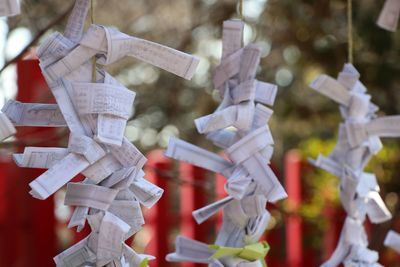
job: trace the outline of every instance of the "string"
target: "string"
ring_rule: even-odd
[[[243,0],[240,0],[239,5],[239,15],[241,20],[245,19],[244,18],[243,13]]]
[[[348,62],[352,64],[353,62],[353,29],[352,4],[352,0],[347,0],[347,16],[348,34]]]
[[[95,21],[94,16],[94,0],[91,0],[91,22],[93,25]]]
[[[96,57],[94,56],[92,60],[92,82],[96,82]],[[94,0],[91,0],[90,16],[91,18],[91,24],[93,24],[95,23],[94,10]]]

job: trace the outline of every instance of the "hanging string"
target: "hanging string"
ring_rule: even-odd
[[[91,8],[90,12],[91,16],[91,22],[93,25],[95,21],[94,14],[94,0],[91,0]]]
[[[92,70],[92,82],[96,82],[96,56],[94,56],[92,60],[92,65],[93,63]],[[95,23],[94,10],[94,1],[96,0],[91,0],[90,16],[91,20],[91,24],[93,24]]]
[[[243,0],[240,0],[239,3],[239,16],[241,20],[244,20],[243,11]]]
[[[353,29],[352,4],[352,0],[347,0],[347,17],[348,35],[348,62],[352,64],[353,62]]]

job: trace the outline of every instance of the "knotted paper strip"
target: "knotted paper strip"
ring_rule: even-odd
[[[67,148],[50,148],[28,147],[21,153],[13,155],[18,166],[28,168],[43,168],[48,170],[30,183],[31,193],[35,198],[46,199],[67,184],[65,205],[76,207],[67,227],[76,227],[79,232],[88,221],[92,230],[88,237],[55,257],[56,267],[103,266],[146,267],[153,256],[138,254],[125,244],[126,240],[139,231],[144,223],[141,205],[150,208],[162,197],[163,190],[145,179],[142,169],[147,160],[141,152],[124,137],[127,120],[131,117],[135,93],[125,87],[101,68],[96,68],[96,81],[92,81],[93,56],[100,65],[108,65],[126,57],[131,56],[187,79],[192,77],[199,62],[197,58],[171,48],[145,40],[124,34],[115,29],[97,25],[92,25],[84,32],[84,26],[91,0],[76,0],[64,34],[56,32],[47,37],[38,49],[41,70],[58,104],[25,103],[9,100],[0,112],[0,136],[1,140],[15,133],[15,126],[56,127],[68,127],[70,134]],[[11,4],[17,2],[6,0],[0,8],[0,12],[13,10]],[[76,183],[69,183],[79,172],[86,177],[83,181]]]
[[[377,23],[378,26],[386,30],[394,32],[397,30],[399,18],[400,16],[400,0],[386,0],[382,10],[379,16]]]
[[[391,230],[392,231],[389,231],[384,241],[384,245],[391,248],[397,252],[398,253],[400,253],[400,234],[395,232]]]
[[[21,10],[20,9],[20,1],[18,0],[4,0],[0,1],[0,17],[3,16],[14,16],[20,14]]]
[[[369,249],[367,235],[364,227],[364,223],[367,216],[372,223],[382,223],[390,220],[392,216],[381,198],[375,174],[363,172],[368,161],[382,148],[380,137],[400,137],[400,130],[399,126],[400,116],[376,117],[377,107],[371,101],[371,96],[367,94],[365,86],[359,81],[360,75],[353,65],[346,64],[336,80],[326,75],[320,75],[311,83],[310,87],[339,104],[343,121],[339,126],[338,142],[329,156],[319,155],[315,161],[311,159],[310,163],[338,177],[340,181],[340,192],[341,202],[347,214],[347,218],[344,224],[336,249],[329,260],[321,266],[326,267],[336,267],[342,263],[347,267],[376,267],[381,266],[378,262],[378,253]],[[391,235],[388,240],[389,245],[395,238]]]
[[[252,267],[264,267],[264,258],[268,250],[266,244],[258,242],[267,227],[270,215],[266,208],[266,203],[281,200],[287,196],[285,191],[268,164],[272,155],[274,142],[269,128],[267,124],[273,112],[262,104],[273,105],[277,92],[277,86],[255,80],[256,71],[260,61],[261,50],[257,45],[252,44],[242,47],[242,39],[244,22],[236,20],[224,21],[223,32],[223,46],[221,63],[216,67],[213,78],[215,87],[223,98],[222,102],[214,113],[194,120],[199,133],[206,134],[207,138],[224,151],[228,158],[226,159],[212,152],[175,138],[170,140],[166,154],[169,157],[189,163],[223,175],[227,178],[225,189],[229,196],[193,212],[193,216],[198,223],[202,223],[221,210],[223,211],[223,223],[215,242],[215,246],[211,246],[180,236],[176,239],[176,252],[168,255],[166,259],[170,261],[180,262],[185,261],[209,264],[214,267]]]

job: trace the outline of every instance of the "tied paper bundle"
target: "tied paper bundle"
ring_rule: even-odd
[[[190,80],[198,64],[197,58],[161,45],[124,34],[113,29],[93,24],[83,35],[84,25],[91,0],[77,0],[69,20],[64,34],[56,32],[50,35],[38,49],[40,66],[57,104],[22,103],[15,101],[10,101],[4,106],[0,115],[1,129],[0,134],[5,137],[15,132],[13,125],[20,126],[69,127],[70,133],[68,148],[56,148],[27,147],[22,154],[15,154],[14,159],[20,167],[49,169],[30,183],[32,197],[45,200],[67,183],[65,205],[76,207],[68,226],[76,227],[79,232],[88,221],[92,231],[88,237],[55,257],[57,267],[104,266],[145,267],[152,257],[138,254],[125,244],[126,240],[141,229],[144,222],[140,204],[150,209],[161,197],[163,190],[145,179],[142,169],[146,161],[142,153],[123,136],[127,121],[131,115],[135,93],[126,88],[102,69],[94,66],[93,56],[100,65],[111,64],[127,56],[132,56]],[[86,178],[80,183],[71,183],[70,180],[81,172]],[[96,81],[91,81],[95,73]]]
[[[214,267],[258,267],[265,266],[264,258],[269,249],[268,245],[258,241],[263,234],[271,217],[266,208],[266,202],[275,202],[288,196],[268,164],[273,152],[273,139],[267,123],[273,111],[262,104],[273,105],[277,92],[277,86],[255,80],[256,71],[260,61],[260,48],[253,43],[242,48],[242,39],[244,22],[236,20],[224,21],[223,28],[223,46],[221,63],[215,70],[213,82],[223,99],[217,110],[212,114],[195,120],[198,132],[207,134],[207,138],[226,153],[228,159],[179,139],[171,139],[166,152],[167,156],[179,160],[184,161],[222,175],[226,177],[225,191],[229,193],[227,197],[193,212],[194,219],[200,224],[221,210],[223,211],[223,223],[214,245],[208,245],[179,235],[176,241],[176,252],[167,256],[167,261],[180,262],[185,261],[208,264]]]
[[[375,224],[386,222],[393,217],[385,205],[380,195],[376,177],[373,173],[368,173],[363,170],[371,158],[382,149],[381,137],[400,137],[400,116],[377,117],[378,107],[371,102],[371,96],[367,94],[365,86],[359,81],[360,75],[353,65],[346,64],[336,80],[326,75],[320,75],[311,83],[310,87],[325,96],[331,99],[340,105],[340,110],[343,120],[339,127],[338,141],[334,149],[329,156],[319,155],[316,160],[309,160],[312,164],[338,177],[340,181],[340,200],[347,214],[337,247],[330,259],[321,266],[326,267],[335,267],[342,263],[347,267],[375,267],[382,266],[378,263],[378,253],[368,249],[368,240],[366,232],[363,226],[367,216],[370,221]]]
[[[0,17],[5,16],[14,16],[20,14],[20,4],[19,0],[0,0]]]
[[[400,16],[400,0],[386,0],[384,5],[377,22],[377,25],[382,28],[386,30],[394,32],[397,30],[399,18]]]

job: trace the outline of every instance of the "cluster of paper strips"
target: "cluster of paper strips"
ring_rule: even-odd
[[[0,3],[0,17],[5,16],[14,16],[20,14],[20,5],[19,0],[1,0]]]
[[[400,16],[400,0],[386,0],[377,22],[378,26],[386,30],[394,32],[397,30],[399,18]]]
[[[37,50],[42,72],[58,104],[21,103],[11,100],[4,106],[0,118],[2,139],[15,132],[13,125],[20,126],[68,127],[70,131],[68,148],[55,148],[27,147],[22,154],[15,154],[14,159],[19,166],[29,168],[42,168],[49,169],[29,184],[34,198],[45,199],[67,184],[65,205],[76,207],[68,226],[75,227],[80,231],[87,220],[92,230],[90,235],[77,244],[58,255],[54,259],[58,267],[100,266],[147,266],[146,261],[152,257],[136,254],[124,241],[140,230],[144,222],[140,204],[150,209],[161,197],[163,190],[144,179],[143,167],[146,159],[139,150],[124,137],[125,128],[132,111],[135,93],[129,90],[98,66],[94,69],[93,56],[99,65],[109,65],[127,56],[132,56],[187,79],[192,77],[198,64],[198,58],[152,42],[129,36],[111,28],[92,24],[83,35],[84,25],[91,0],[77,0],[69,20],[64,34],[56,32],[50,35]],[[81,183],[68,182],[80,172],[86,177]],[[96,81],[91,81],[95,70]]]
[[[255,77],[261,54],[260,48],[256,45],[252,44],[242,47],[244,23],[239,20],[230,20],[223,23],[222,61],[215,69],[213,81],[223,99],[217,110],[213,114],[196,119],[195,123],[199,133],[207,134],[207,138],[226,153],[226,158],[179,139],[170,139],[166,155],[175,159],[187,162],[225,176],[227,181],[224,187],[229,196],[193,212],[193,216],[198,223],[202,223],[220,210],[223,209],[223,223],[214,245],[209,245],[178,235],[176,242],[176,252],[167,256],[168,261],[186,261],[210,264],[209,266],[249,267],[264,266],[264,258],[269,248],[266,243],[258,241],[265,231],[271,215],[266,209],[266,203],[280,200],[288,196],[268,164],[273,152],[273,139],[267,123],[273,111],[262,104],[273,105],[278,89],[276,85],[257,81]]]
[[[340,105],[340,110],[343,120],[339,127],[338,141],[332,153],[327,157],[320,154],[316,160],[309,160],[312,164],[338,177],[340,181],[340,192],[341,202],[347,214],[337,247],[330,259],[321,266],[326,267],[334,267],[342,263],[347,267],[376,267],[381,266],[378,262],[378,253],[368,249],[368,239],[363,225],[367,215],[371,222],[376,224],[388,221],[393,217],[385,205],[379,193],[379,188],[376,177],[373,173],[364,172],[365,167],[373,155],[379,152],[383,148],[379,137],[400,137],[400,116],[377,117],[378,107],[371,102],[371,96],[367,94],[365,86],[359,81],[360,75],[353,65],[346,64],[336,80],[326,75],[320,75],[311,83],[310,87],[325,96],[331,99]],[[394,247],[397,241],[398,248],[399,237],[391,236],[387,243]]]

